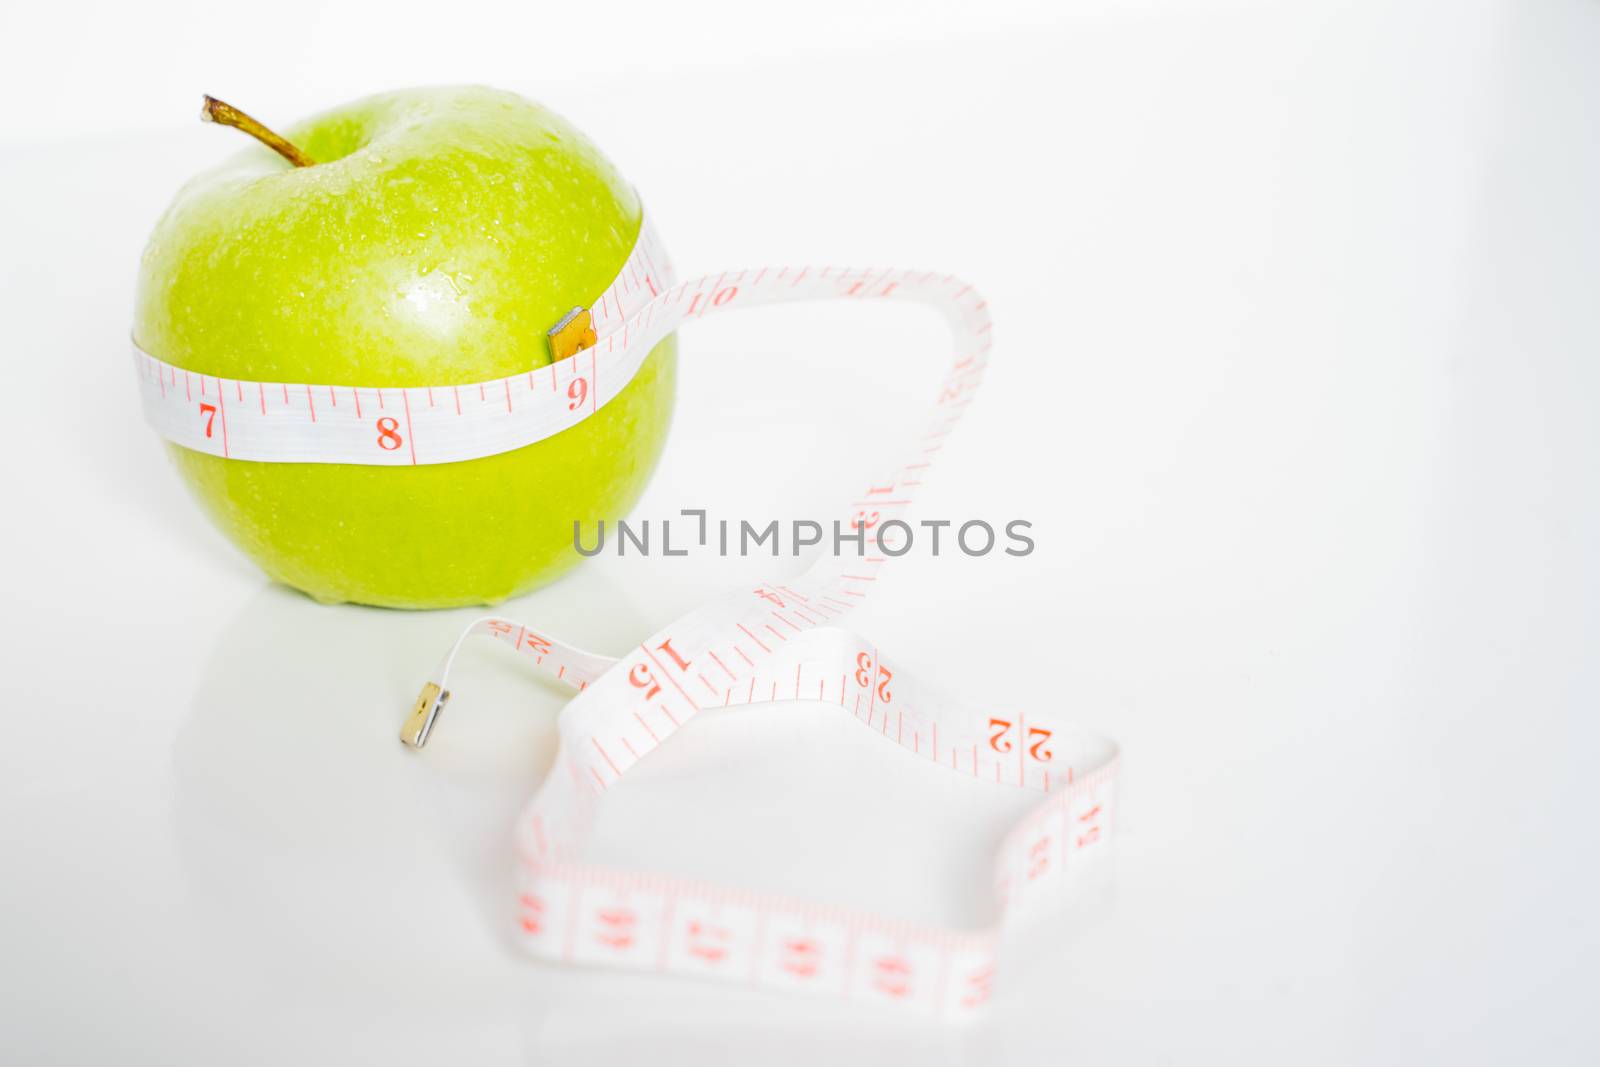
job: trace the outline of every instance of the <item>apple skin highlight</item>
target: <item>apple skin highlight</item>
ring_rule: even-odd
[[[317,165],[296,168],[260,144],[188,182],[159,221],[140,262],[134,322],[134,342],[154,356],[194,373],[258,381],[382,387],[451,386],[522,373],[551,363],[545,332],[574,305],[587,304],[611,282],[635,243],[643,213],[633,190],[589,141],[553,113],[512,94],[483,88],[415,89],[372,97],[321,114],[285,132]],[[215,524],[269,575],[320,600],[404,608],[439,608],[494,603],[544,584],[581,560],[572,545],[573,521],[615,520],[632,508],[657,463],[669,428],[676,378],[676,338],[659,343],[624,392],[574,428],[514,451],[458,463],[414,467],[242,462],[167,445],[180,475]]]

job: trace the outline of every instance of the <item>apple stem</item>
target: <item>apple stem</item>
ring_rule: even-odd
[[[297,167],[307,167],[315,165],[315,161],[292,143],[245,113],[218,99],[205,94],[201,117],[202,121],[216,123],[243,131],[269,147]]]

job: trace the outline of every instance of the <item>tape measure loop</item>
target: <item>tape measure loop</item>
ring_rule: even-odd
[[[851,558],[823,555],[802,576],[719,597],[648,638],[621,658],[592,654],[514,620],[490,615],[467,626],[431,676],[406,718],[401,740],[415,748],[426,744],[449,697],[448,677],[463,642],[480,635],[496,639],[577,693],[560,714],[557,759],[517,824],[519,942],[530,954],[547,959],[664,970],[781,990],[824,992],[951,1017],[971,1016],[993,993],[995,933],[1031,898],[1061,891],[1091,857],[1101,854],[1114,827],[1115,746],[1044,711],[995,711],[953,701],[839,622],[872,591],[878,570],[900,545],[883,541],[884,531],[904,514],[981,383],[993,344],[988,304],[970,285],[950,275],[905,270],[783,267],[721,272],[679,282],[648,219],[625,265],[606,291],[553,326],[551,371],[522,374],[462,390],[463,405],[416,405],[399,389],[408,419],[403,450],[359,404],[328,406],[313,420],[308,403],[326,387],[209,380],[220,396],[257,396],[258,404],[230,404],[221,431],[199,418],[177,382],[184,372],[134,348],[146,416],[159,433],[182,446],[231,458],[294,463],[431,464],[466,460],[526,446],[589,418],[628,385],[655,344],[687,322],[739,308],[820,299],[911,300],[939,310],[952,331],[955,354],[939,386],[932,423],[901,463],[870,482],[842,518],[843,528],[872,534],[885,551]],[[779,700],[821,700],[918,759],[999,787],[1036,789],[1043,797],[999,842],[992,871],[1000,923],[993,929],[951,932],[703,883],[584,865],[582,848],[604,795],[624,774],[704,709]]]

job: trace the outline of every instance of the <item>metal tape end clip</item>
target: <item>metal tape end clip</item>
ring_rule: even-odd
[[[591,313],[587,308],[579,306],[572,309],[547,333],[553,362],[569,358],[597,343],[597,334],[594,328]]]
[[[409,747],[419,749],[425,745],[437,720],[439,713],[449,698],[450,692],[431,681],[425,684],[400,732],[400,740]]]

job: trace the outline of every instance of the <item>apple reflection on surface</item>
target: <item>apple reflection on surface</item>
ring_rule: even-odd
[[[191,887],[194,918],[213,927],[219,973],[232,981],[265,983],[265,1003],[360,1000],[378,1017],[414,995],[421,975],[486,1005],[504,1001],[512,980],[532,972],[509,948],[510,827],[555,753],[555,715],[569,697],[493,647],[468,646],[462,655],[464,689],[450,706],[451,722],[421,758],[398,743],[397,729],[424,676],[475,611],[412,613],[321,605],[275,584],[262,589],[219,636],[173,751],[176,838]],[[564,630],[600,650],[647,629],[620,591],[593,567],[505,608],[528,620],[574,614],[552,606],[579,598],[609,606]]]

